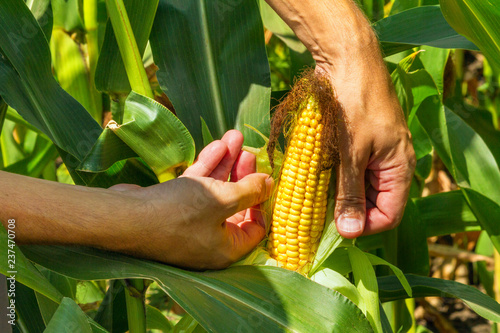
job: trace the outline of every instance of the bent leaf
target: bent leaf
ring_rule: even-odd
[[[54,271],[82,280],[91,279],[142,278],[155,280],[164,290],[205,328],[210,331],[231,332],[237,325],[243,330],[255,330],[265,332],[297,331],[302,332],[371,332],[370,325],[359,309],[345,297],[308,279],[297,273],[275,267],[261,266],[239,266],[220,271],[199,273],[187,271],[153,262],[138,259],[118,254],[86,248],[71,248],[55,246],[25,246],[22,251],[32,260]]]
[[[414,298],[432,296],[460,298],[477,313],[485,318],[496,322],[500,322],[500,304],[490,297],[477,290],[476,288],[453,281],[439,279],[407,274],[406,278],[412,289]],[[406,293],[395,276],[386,276],[378,278],[380,294],[380,298],[382,302],[395,301],[393,300],[404,299],[408,297]]]
[[[152,169],[161,181],[172,179],[181,174],[194,161],[195,153],[194,141],[189,132],[178,118],[162,105],[150,98],[131,92],[125,103],[124,118],[123,126],[113,123],[107,125],[116,135],[139,155]]]
[[[378,297],[378,286],[376,282],[376,274],[367,256],[362,251],[355,247],[351,246],[347,250],[353,273],[355,284],[360,294],[362,300],[360,307],[367,317],[373,327],[374,331],[382,333],[383,331],[381,326],[379,302]]]

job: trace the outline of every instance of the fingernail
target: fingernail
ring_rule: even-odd
[[[337,224],[339,230],[348,233],[356,233],[362,231],[363,227],[363,224],[361,220],[355,218],[343,217],[341,216]]]
[[[266,197],[269,197],[271,195],[273,186],[274,186],[274,181],[272,177],[267,177],[265,181],[266,185]]]

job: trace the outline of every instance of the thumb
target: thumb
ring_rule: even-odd
[[[337,177],[337,190],[335,210],[335,217],[338,233],[345,238],[356,238],[362,234],[365,226],[366,216],[365,185],[364,187],[364,168],[348,163],[341,163]]]
[[[274,183],[273,178],[266,174],[260,173],[254,173],[246,176],[237,182],[232,183],[230,182],[223,183],[231,188],[225,200],[231,215],[253,206],[257,205],[265,201],[270,197]]]

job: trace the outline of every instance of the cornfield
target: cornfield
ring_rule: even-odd
[[[192,164],[202,149],[234,128],[244,133],[244,150],[257,154],[257,171],[270,174],[276,181],[275,193],[260,209],[269,222],[268,234],[254,251],[222,270],[195,271],[96,248],[55,245],[15,245],[15,325],[4,326],[16,332],[451,332],[456,331],[497,332],[500,321],[500,214],[500,2],[493,0],[356,0],[374,28],[413,141],[417,162],[402,222],[395,229],[351,240],[340,237],[334,223],[335,173],[338,166],[337,105],[330,87],[312,74],[315,63],[309,51],[264,0],[143,0],[0,0],[0,170],[66,184],[104,188],[123,183],[149,186],[175,180]],[[13,273],[7,259],[13,250],[8,227],[0,229],[0,272],[8,278]],[[458,309],[464,309],[471,320],[457,320]],[[109,207],[110,215],[122,207]]]

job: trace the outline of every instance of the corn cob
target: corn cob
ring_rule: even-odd
[[[272,228],[268,245],[271,255],[287,269],[296,270],[304,266],[311,261],[316,250],[323,227],[326,213],[327,193],[331,170],[320,171],[321,135],[323,124],[320,123],[322,116],[318,111],[317,104],[311,98],[306,107],[301,113],[294,130],[286,153],[273,212]]]
[[[310,71],[296,86],[292,92],[291,101],[285,101],[284,109],[295,108],[299,110],[280,110],[276,112],[287,112],[293,116],[293,129],[290,133],[274,204],[271,230],[268,240],[267,248],[271,257],[275,259],[285,268],[305,273],[313,259],[317,249],[324,225],[327,207],[327,194],[332,168],[338,158],[336,143],[336,130],[334,114],[337,104],[333,96],[330,86],[317,78]],[[279,119],[277,125],[273,119],[274,126],[281,126]]]

